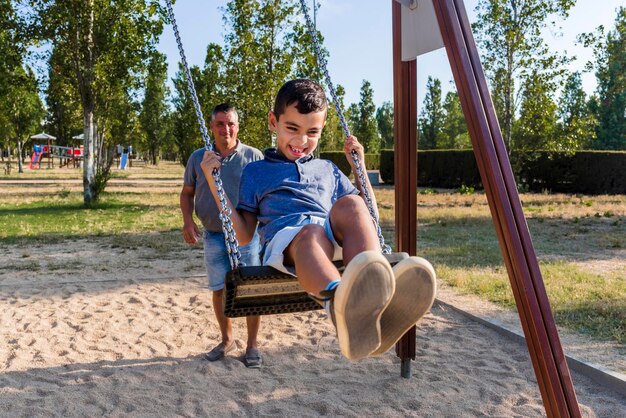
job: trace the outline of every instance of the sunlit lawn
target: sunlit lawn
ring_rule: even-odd
[[[527,194],[521,198],[551,304],[558,324],[598,338],[626,343],[626,196],[586,196]],[[181,182],[183,168],[178,164],[164,162],[158,167],[150,166],[136,167],[126,172],[116,171],[113,179],[137,180],[121,184],[112,181],[95,209],[82,210],[82,182],[36,185],[0,184],[0,245],[26,245],[33,241],[43,243],[88,236],[108,236],[176,231],[181,227],[179,200]],[[515,305],[485,196],[481,193],[463,194],[448,192],[434,193],[422,190],[418,197],[418,253],[435,264],[439,279],[462,292],[475,294],[512,309]],[[387,243],[394,244],[394,190],[387,185],[375,189]],[[29,171],[23,175],[0,176],[0,180],[9,179],[82,179],[79,169]],[[162,251],[178,251],[180,247],[173,238],[164,241]],[[141,179],[168,181],[164,183],[141,184]]]

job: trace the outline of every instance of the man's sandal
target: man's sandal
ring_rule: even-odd
[[[236,349],[237,347],[234,340],[228,347],[223,342],[219,344],[210,351],[203,356],[204,359],[213,362],[221,359],[228,353]]]
[[[258,349],[253,347],[247,350],[244,357],[243,361],[244,365],[248,368],[260,368],[263,362],[262,357]]]

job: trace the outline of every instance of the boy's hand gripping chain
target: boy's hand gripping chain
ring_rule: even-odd
[[[227,204],[227,200],[219,170],[214,170],[213,176],[217,190],[220,206],[220,219],[222,223],[222,228],[225,238],[225,242],[229,258],[231,269],[235,269],[239,266],[241,257],[238,244],[230,215],[232,213]],[[209,151],[213,151],[213,147],[210,142],[210,138],[205,123],[192,78],[182,44],[179,33],[173,9],[171,0],[166,0],[167,11],[172,24],[186,79],[188,88],[192,98],[202,137],[205,143],[205,149]]]
[[[327,69],[327,63],[322,53],[318,40],[316,31],[311,20],[308,7],[305,0],[300,0],[303,11],[305,17],[308,30],[312,39],[317,59],[324,76],[327,85],[340,120],[341,126],[346,137],[350,136],[350,132],[338,100],[336,94],[335,89]],[[381,247],[383,253],[387,254],[391,253],[391,248],[384,242],[384,238],[379,223],[379,221],[374,210],[373,203],[366,185],[365,173],[357,152],[353,150],[351,154],[356,168],[356,175],[361,186],[364,198],[373,222],[376,229]]]

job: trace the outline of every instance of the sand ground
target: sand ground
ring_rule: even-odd
[[[203,273],[200,248],[182,246],[178,253],[158,254],[158,246],[127,248],[98,237],[26,248],[10,245],[0,246],[0,342],[0,415],[4,417],[158,416],[163,417],[228,416],[278,416],[493,417],[532,417],[545,415],[527,348],[439,304],[419,325],[417,335],[417,359],[412,364],[413,376],[409,379],[399,378],[399,360],[393,353],[352,363],[341,357],[333,330],[322,311],[263,317],[259,340],[265,363],[260,370],[247,370],[240,360],[245,348],[245,321],[238,318],[234,323],[239,349],[220,362],[209,363],[201,359],[203,353],[220,339]],[[584,417],[626,417],[626,398],[576,373],[572,373],[579,402]],[[592,360],[624,368],[624,360],[614,346],[578,348],[578,356],[587,352],[596,353]],[[467,299],[441,288],[440,297],[455,303],[472,303],[483,312],[497,312],[490,305]],[[574,338],[572,345],[580,345],[581,340]]]

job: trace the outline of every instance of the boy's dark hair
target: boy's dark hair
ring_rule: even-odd
[[[225,113],[234,112],[238,119],[238,114],[236,109],[235,106],[227,102],[223,103],[222,103],[215,106],[211,113],[211,119],[213,120],[217,114],[218,113]]]
[[[304,114],[326,110],[327,106],[326,97],[324,91],[320,85],[308,79],[295,79],[287,82],[281,87],[276,96],[273,112],[277,120],[284,112],[287,107],[295,103],[299,113]]]

